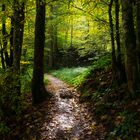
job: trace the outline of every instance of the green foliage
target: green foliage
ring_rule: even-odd
[[[9,132],[10,130],[10,129],[4,122],[0,122],[0,135],[4,135],[4,134]]]
[[[13,118],[14,116],[15,120],[16,120],[20,119],[22,112],[25,109],[26,105],[25,107],[24,96],[23,98],[22,94],[17,93],[17,90],[15,89],[19,88],[19,82],[20,81],[16,80],[20,78],[16,76],[18,75],[14,75],[12,71],[10,70],[5,71],[7,72],[3,72],[2,76],[1,74],[0,85],[0,134],[2,134],[8,132],[10,129],[10,123],[9,125],[10,118]]]
[[[93,63],[93,64],[86,75],[82,81],[79,86],[82,91],[81,100],[87,100],[89,98],[95,101],[100,101],[106,92],[106,91],[101,92],[100,86],[99,86],[102,79],[102,77],[98,78],[96,74],[98,73],[98,71],[104,70],[109,67],[111,63],[111,59],[109,54],[108,54],[106,55],[105,55],[94,58],[96,60]],[[89,86],[94,86],[92,85],[96,86],[94,90],[96,89],[96,91],[89,91],[93,88]],[[90,82],[87,81],[89,80]],[[99,76],[101,76],[100,74]],[[84,73],[83,74],[84,76]]]
[[[123,117],[123,119],[122,123],[121,123],[115,127],[114,131],[110,133],[110,138],[111,136],[114,137],[112,136],[116,137],[120,137],[121,139],[125,139],[130,140],[135,139],[133,138],[138,136],[136,135],[140,133],[139,125],[138,127],[139,123],[138,119],[138,113],[136,112],[132,112],[125,110],[127,111],[120,112],[119,115],[122,119]]]
[[[82,85],[85,81],[87,77],[91,77],[90,76],[93,72],[95,70],[100,69],[104,69],[110,65],[110,56],[108,55],[106,55],[99,58],[99,59],[92,63],[94,64],[91,66],[85,67],[69,68],[60,68],[62,69],[52,71],[51,74],[63,80],[76,87],[78,87]],[[89,95],[86,95],[84,92],[83,96],[87,96]],[[88,92],[86,93],[88,94]]]
[[[88,74],[90,67],[79,67],[77,68],[63,68],[59,70],[53,71],[52,70],[51,74],[61,79],[74,86],[78,86],[84,79],[87,74]]]
[[[21,92],[24,93],[29,93],[31,88],[31,83],[32,75],[33,71],[32,66],[31,64],[28,64],[27,67],[25,63],[22,67],[24,67],[22,69],[21,78],[20,76],[21,80]]]
[[[93,70],[100,69],[104,69],[108,67],[111,63],[111,58],[110,54],[105,54],[105,55],[100,57],[97,61],[93,62]]]
[[[90,71],[90,67],[87,68],[87,69],[82,72],[80,72],[82,73],[75,77],[75,79],[73,81],[73,85],[76,87],[78,87],[84,82],[86,78],[89,74],[91,70]]]
[[[49,82],[47,77],[45,73],[44,78],[44,84],[47,85],[48,83]]]
[[[97,91],[92,94],[92,98],[91,99],[97,102],[100,101],[101,101],[102,98],[105,93],[101,93]]]

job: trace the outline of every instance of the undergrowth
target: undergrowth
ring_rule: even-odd
[[[76,87],[80,85],[84,80],[86,76],[87,75],[88,75],[90,71],[90,67],[78,67],[74,68],[62,68],[58,70],[51,71],[50,75],[51,74],[57,77],[58,78],[59,78],[64,81],[71,85],[75,86]]]
[[[25,68],[21,70],[21,78],[20,76],[21,84],[21,92],[23,93],[27,93],[31,92],[31,83],[33,70],[32,65],[24,65],[23,67]]]
[[[52,74],[57,77],[78,88],[81,92],[81,101],[88,102],[90,103],[90,108],[93,113],[94,118],[96,118],[98,122],[103,124],[107,131],[106,138],[108,140],[136,140],[140,139],[140,120],[139,118],[140,114],[139,109],[140,103],[139,99],[135,99],[133,100],[129,98],[126,88],[126,84],[122,84],[122,86],[120,86],[116,85],[114,81],[112,81],[111,59],[108,55],[102,57],[96,61],[94,61],[92,66],[91,67],[83,68],[64,68],[57,71],[53,71]]]
[[[1,71],[0,88],[0,137],[3,137],[8,134],[11,130],[13,125],[22,118],[22,112],[27,108],[26,103],[24,99],[24,94],[20,93],[22,94],[17,93],[17,91],[16,89],[20,86],[17,84],[21,82],[17,81],[17,79],[19,79],[17,75],[14,75],[12,71],[11,70],[7,70],[5,71]]]
[[[78,87],[82,85],[82,84],[90,74],[93,71],[97,69],[102,69],[106,67],[108,67],[108,65],[109,65],[111,61],[110,62],[110,57],[111,56],[107,55],[105,56],[104,56],[100,58],[96,61],[94,61],[92,66],[84,67],[80,67],[66,68],[62,68],[58,70],[51,71],[50,74],[51,74],[70,84],[71,85],[75,86],[73,87]]]

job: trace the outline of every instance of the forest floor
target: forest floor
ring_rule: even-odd
[[[52,98],[49,100],[44,102],[38,106],[31,109],[33,110],[28,112],[32,112],[32,114],[27,113],[27,115],[23,116],[29,121],[24,121],[26,122],[26,128],[25,127],[23,131],[28,128],[28,135],[25,136],[24,131],[22,136],[20,137],[25,139],[46,140],[104,140],[105,138],[105,130],[102,124],[97,124],[91,113],[87,104],[85,103],[80,103],[79,99],[80,95],[74,88],[68,85],[62,81],[50,75],[47,75],[48,80],[49,82],[46,88],[49,92],[53,94]]]
[[[139,97],[133,100],[128,98],[126,90],[125,85],[119,88],[111,87],[111,73],[109,69],[105,70],[97,70],[88,77],[78,90],[51,75],[44,75],[47,77],[48,81],[46,88],[48,92],[52,94],[52,97],[47,99],[39,105],[33,106],[31,94],[27,94],[25,101],[25,109],[20,116],[10,116],[10,119],[8,121],[10,125],[10,129],[8,134],[0,136],[0,139],[5,140],[139,140],[140,138],[140,126],[140,122],[139,118],[140,114],[140,102]]]

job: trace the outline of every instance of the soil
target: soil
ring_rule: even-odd
[[[102,124],[98,124],[93,117],[94,116],[91,112],[89,104],[85,103],[81,103],[79,100],[80,98],[80,94],[77,90],[60,80],[50,75],[46,75],[49,81],[46,87],[47,91],[52,94],[52,98],[48,99],[39,105],[35,106],[32,106],[31,102],[32,102],[30,97],[29,101],[30,105],[27,110],[23,114],[23,116],[19,122],[15,122],[15,125],[12,126],[13,129],[11,130],[9,135],[5,136],[7,140],[13,140],[17,139],[24,140],[105,140],[106,131]]]
[[[35,122],[34,123],[36,127],[33,126],[32,130],[32,138],[38,140],[104,140],[105,138],[105,131],[104,127],[100,124],[97,124],[89,110],[88,105],[85,103],[80,103],[79,99],[80,95],[77,90],[58,79],[50,75],[47,75],[49,82],[48,86],[46,87],[49,92],[53,94],[52,98],[48,101],[46,101],[39,106],[41,107],[38,107],[38,112],[43,112],[43,115],[44,114],[40,120],[36,119],[34,120]]]

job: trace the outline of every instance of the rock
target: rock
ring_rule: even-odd
[[[65,99],[71,99],[73,96],[71,91],[64,91],[59,93],[60,97],[60,98]]]

